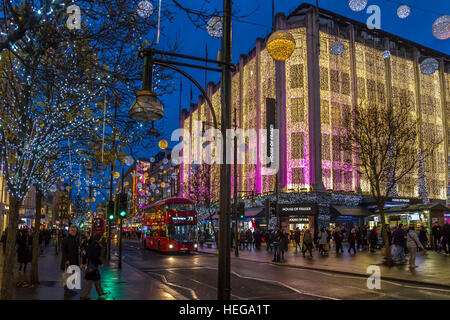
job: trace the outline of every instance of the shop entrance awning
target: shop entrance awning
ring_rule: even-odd
[[[370,216],[370,212],[364,207],[358,206],[360,207],[355,207],[337,206],[332,206],[333,209],[341,216],[363,217],[365,217]]]
[[[246,208],[245,211],[245,218],[252,218],[259,217],[264,215],[264,207],[259,207],[255,208]],[[214,220],[219,219],[219,214],[217,213],[212,216],[213,221]],[[209,217],[207,217],[206,220],[209,220]]]

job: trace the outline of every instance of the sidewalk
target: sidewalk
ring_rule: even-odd
[[[112,251],[111,261],[105,264],[101,271],[103,290],[108,293],[105,297],[106,300],[182,300],[188,299],[173,290],[142,272],[132,267],[123,261],[121,271],[117,267],[117,253]],[[51,244],[39,259],[39,275],[40,285],[35,287],[21,288],[15,288],[15,300],[80,300],[80,290],[76,290],[78,294],[72,297],[64,294],[62,279],[62,273],[60,269],[61,255],[55,256],[54,252],[54,248]],[[17,263],[15,270],[15,282],[22,280],[29,281],[31,264],[27,265],[27,274],[23,278],[23,273],[19,275]],[[91,299],[97,299],[98,297],[94,287],[91,292]],[[3,255],[0,251],[0,272],[3,264]]]
[[[348,247],[344,245],[344,253],[337,256],[334,249],[330,250],[328,257],[321,257],[316,249],[313,250],[313,258],[310,258],[307,253],[304,259],[301,253],[295,254],[295,247],[289,245],[289,249],[285,254],[285,262],[279,263],[273,263],[273,252],[267,252],[265,244],[259,250],[255,249],[247,249],[239,250],[239,257],[235,257],[234,250],[232,248],[231,258],[257,262],[270,263],[283,266],[325,271],[367,277],[368,276],[367,269],[368,265],[376,265],[380,267],[382,280],[392,280],[420,284],[434,285],[450,288],[450,257],[435,252],[429,251],[425,254],[421,252],[417,254],[416,263],[419,267],[415,269],[411,269],[406,265],[389,267],[382,265],[383,257],[378,249],[374,254],[367,251],[359,252],[354,256],[350,256],[347,252]],[[204,247],[197,250],[200,252],[212,254],[217,254],[217,249]]]

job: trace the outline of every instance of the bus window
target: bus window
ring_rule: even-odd
[[[196,225],[178,225],[170,224],[168,229],[169,233],[169,238],[176,241],[183,242],[190,242],[194,241],[195,237],[195,233]]]
[[[193,204],[187,203],[172,203],[168,204],[168,210],[172,211],[181,212],[189,212],[194,211],[194,207]]]
[[[166,226],[162,226],[161,233],[161,237],[167,237],[167,228]]]

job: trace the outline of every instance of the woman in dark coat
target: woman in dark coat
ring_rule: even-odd
[[[26,268],[28,263],[31,262],[31,252],[32,238],[29,237],[28,232],[25,228],[24,230],[19,230],[16,241],[18,248],[17,247],[17,252],[19,267],[19,271],[21,271],[23,265],[23,272],[26,272]]]
[[[100,233],[96,233],[92,236],[92,240],[89,244],[86,253],[83,258],[81,267],[87,266],[86,267],[85,275],[84,279],[85,279],[81,294],[79,299],[85,300],[90,299],[89,295],[93,285],[95,285],[96,290],[99,296],[99,299],[103,299],[100,297],[105,294],[101,286],[101,277],[99,269],[103,264],[100,258],[101,257],[102,247],[100,243],[102,236]]]

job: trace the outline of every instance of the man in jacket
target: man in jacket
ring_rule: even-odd
[[[304,258],[305,256],[305,252],[308,251],[309,251],[310,255],[310,257],[312,257],[312,253],[313,239],[310,229],[306,229],[303,239],[303,248],[302,253]]]
[[[274,250],[274,259],[271,261],[274,262],[280,262],[280,250],[282,234],[280,229],[279,226],[276,226],[276,229],[275,229],[272,241]]]
[[[402,260],[402,263],[406,263],[405,249],[406,245],[406,233],[403,227],[403,224],[400,224],[397,230],[394,231],[393,236],[393,244],[395,245],[395,249],[393,258],[394,262],[396,261],[399,254]]]
[[[71,265],[79,265],[79,246],[77,234],[77,229],[75,226],[71,226],[69,230],[69,236],[65,237],[62,243],[62,252],[61,269],[65,272],[67,267]],[[64,288],[66,293],[73,295],[77,293],[74,291],[69,289],[65,283]]]
[[[421,243],[414,229],[414,225],[410,225],[409,229],[407,233],[407,240],[406,242],[408,250],[410,254],[409,265],[410,268],[415,268],[419,267],[415,264],[416,255],[418,247],[422,249],[425,253],[427,251]]]
[[[436,221],[433,225],[432,230],[432,238],[433,249],[436,251],[440,251],[440,247],[439,244],[441,236],[441,230],[439,225]]]
[[[340,250],[343,254],[342,244],[342,240],[343,240],[340,227],[337,227],[334,233],[334,238],[336,249],[336,254],[337,254],[341,253],[339,252]]]

